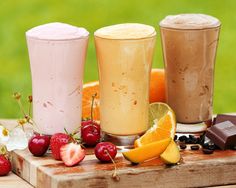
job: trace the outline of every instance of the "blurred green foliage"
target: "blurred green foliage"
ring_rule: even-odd
[[[159,29],[158,25],[159,21],[167,15],[182,13],[203,13],[213,15],[221,20],[222,26],[216,64],[215,77],[214,110],[215,113],[231,112],[236,111],[236,83],[236,75],[234,71],[236,70],[236,54],[234,49],[236,42],[236,18],[235,14],[236,0],[227,0],[223,1],[219,0],[149,0],[142,1],[142,0],[72,0],[49,0],[45,1],[41,0],[22,0],[16,1],[10,0],[8,1],[0,1],[0,118],[13,118],[19,116],[19,111],[15,101],[11,98],[11,94],[15,91],[21,92],[25,97],[31,93],[31,81],[28,55],[25,38],[25,32],[32,27],[45,23],[58,21],[68,23],[77,26],[81,26],[87,28],[91,34],[90,39],[87,56],[84,81],[96,80],[98,77],[96,58],[93,39],[93,32],[99,28],[108,25],[127,22],[136,22],[148,24],[154,26],[159,34]],[[160,40],[160,36],[158,33],[157,43],[153,67],[163,67],[163,61]]]

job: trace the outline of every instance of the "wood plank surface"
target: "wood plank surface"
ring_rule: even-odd
[[[16,175],[15,174],[11,172],[10,174],[6,176],[0,177],[0,187],[3,188],[18,188],[16,187],[21,188],[33,188],[33,186],[28,183],[21,178]]]
[[[67,167],[60,161],[55,161],[49,152],[45,157],[39,158],[32,156],[28,150],[12,152],[13,166],[14,172],[31,184],[40,188],[48,187],[57,188],[95,187],[200,187],[236,184],[236,151],[231,150],[221,151],[220,150],[216,151],[211,155],[205,155],[200,151],[192,151],[188,148],[187,150],[181,152],[184,161],[179,165],[169,167],[163,164],[163,163],[160,159],[156,159],[134,166],[128,161],[123,158],[121,153],[119,153],[115,160],[117,165],[120,181],[115,181],[111,177],[113,170],[113,164],[104,164],[99,162],[93,154],[93,149],[87,150],[87,154],[84,161],[76,167]],[[8,125],[8,120],[3,122]],[[14,124],[14,122],[10,122],[10,124]]]

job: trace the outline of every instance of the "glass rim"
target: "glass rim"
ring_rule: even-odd
[[[172,30],[183,31],[196,31],[205,30],[220,29],[221,28],[221,24],[220,24],[216,26],[203,28],[176,28],[172,27],[162,26],[159,24],[160,29],[163,29],[161,28],[166,29]]]
[[[112,40],[116,41],[114,40],[121,41],[134,41],[148,39],[155,38],[157,36],[157,32],[156,31],[153,35],[145,37],[137,38],[123,38],[125,39],[119,38],[109,38],[101,36],[95,35],[95,32],[94,35],[94,39],[95,37],[98,38],[108,40]]]
[[[47,41],[58,42],[62,41],[60,42],[67,41],[73,41],[77,40],[88,39],[90,35],[89,34],[86,36],[72,38],[64,39],[51,39],[47,38],[49,39],[43,38],[39,38],[27,35],[26,33],[25,35],[27,39],[31,39],[39,41]]]

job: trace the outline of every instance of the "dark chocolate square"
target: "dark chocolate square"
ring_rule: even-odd
[[[232,122],[228,121],[224,121],[224,122],[216,124],[209,128],[206,132],[206,136],[215,144],[222,149],[222,150],[231,148],[235,146],[236,146],[236,127]]]
[[[225,121],[229,121],[233,123],[235,126],[236,124],[236,116],[234,115],[227,115],[223,114],[219,114],[214,118],[213,123],[213,124],[217,124]]]

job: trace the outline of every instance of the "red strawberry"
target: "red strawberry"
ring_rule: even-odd
[[[68,143],[69,143],[70,138],[69,135],[68,135],[64,133],[58,133],[54,134],[51,138],[50,142],[50,146],[54,159],[59,160],[61,160],[60,152],[60,148],[64,145]]]
[[[0,155],[0,176],[4,176],[8,174],[11,170],[11,164],[9,160],[3,155]]]
[[[66,166],[73,166],[80,163],[85,157],[85,150],[81,148],[82,147],[78,144],[72,143],[68,143],[70,144],[67,144],[61,147],[60,151],[61,157],[63,161]]]

